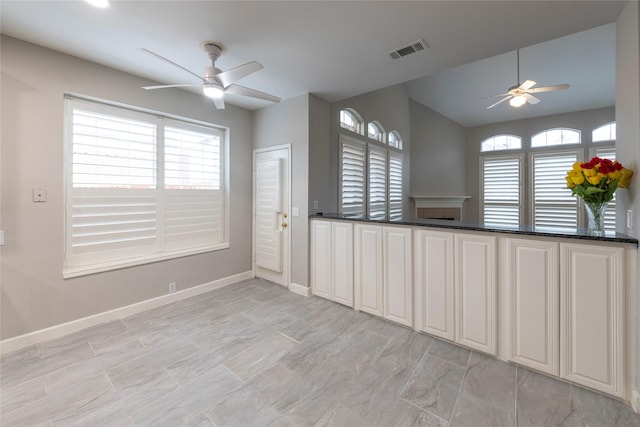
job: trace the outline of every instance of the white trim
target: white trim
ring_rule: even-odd
[[[302,285],[292,282],[290,282],[288,287],[289,291],[293,292],[293,293],[307,297],[311,296],[311,288],[307,286]]]
[[[640,408],[640,393],[636,390],[632,390],[632,392],[630,402],[631,406],[636,413],[638,413]]]
[[[244,272],[185,289],[171,294],[163,295],[150,299],[75,320],[0,341],[0,355],[15,351],[40,342],[58,338],[89,327],[115,320],[192,297],[254,277],[252,271]]]

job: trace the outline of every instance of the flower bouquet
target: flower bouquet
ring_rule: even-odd
[[[574,162],[572,170],[568,171],[566,176],[567,186],[572,191],[572,195],[577,195],[584,200],[589,220],[589,230],[594,234],[604,234],[604,215],[608,204],[612,199],[617,188],[628,188],[630,179],[634,172],[625,168],[619,162],[593,157],[589,162]]]

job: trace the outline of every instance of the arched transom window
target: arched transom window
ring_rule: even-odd
[[[402,140],[398,132],[394,130],[394,131],[389,132],[388,137],[388,145],[391,147],[396,148],[401,150],[402,148]]]
[[[481,146],[481,152],[497,151],[501,150],[505,150],[520,149],[522,145],[521,144],[521,138],[517,136],[504,134],[505,135],[499,135],[493,136],[482,141]]]
[[[379,142],[384,143],[384,130],[381,124],[377,122],[370,122],[367,127],[367,134],[369,138]]]
[[[616,139],[616,123],[612,122],[601,126],[593,130],[592,137],[592,142],[615,141]]]
[[[535,135],[531,139],[531,147],[541,147],[574,144],[579,144],[581,141],[580,131],[574,129],[564,128],[558,128],[556,129],[551,129],[543,131]]]
[[[363,121],[355,110],[347,108],[340,111],[340,126],[343,128],[359,134],[363,134]]]

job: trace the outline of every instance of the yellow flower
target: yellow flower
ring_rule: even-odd
[[[587,177],[588,182],[592,184],[593,185],[597,185],[600,183],[601,179],[601,174],[595,174],[595,175]]]
[[[570,189],[575,187],[577,185],[575,184],[574,184],[572,179],[571,176],[567,175],[565,178],[567,183],[567,187],[570,188]]]
[[[620,171],[611,171],[613,172],[609,172],[607,175],[609,179],[614,180],[618,179],[620,176]]]
[[[594,168],[590,169],[584,169],[583,172],[586,177],[591,177],[597,175],[597,170]]]
[[[581,166],[582,162],[575,162],[572,167],[573,171],[581,172],[582,170]]]
[[[618,187],[621,188],[628,188],[629,186],[630,180],[633,175],[633,171],[632,171],[628,169],[624,168],[620,171],[620,175],[618,183]]]

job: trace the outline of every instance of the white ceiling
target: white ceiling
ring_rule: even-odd
[[[194,82],[188,73],[137,51],[140,46],[152,50],[199,74],[209,61],[198,45],[207,40],[223,43],[227,50],[216,64],[222,71],[256,59],[264,69],[240,81],[242,85],[288,99],[310,92],[331,103],[405,81],[411,97],[466,126],[514,119],[525,113],[528,117],[613,105],[614,94],[615,30],[612,24],[580,34],[566,36],[614,22],[625,3],[617,1],[301,1],[280,2],[262,1],[113,1],[109,9],[96,9],[81,1],[4,1],[0,2],[1,33],[167,84]],[[505,104],[488,111],[484,108],[492,102],[483,97],[505,92],[516,80],[515,51],[521,47],[521,80],[532,79],[541,85],[569,83],[572,88],[561,92],[540,94],[541,103],[516,112]],[[386,53],[422,37],[431,46],[428,50],[394,61]],[[264,107],[270,103],[225,95],[227,102],[251,109]],[[551,43],[540,43],[562,37]]]

